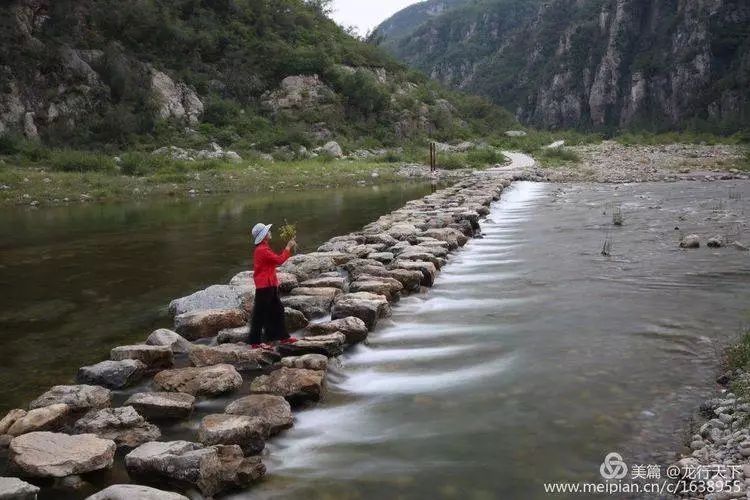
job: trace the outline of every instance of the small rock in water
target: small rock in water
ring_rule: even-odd
[[[720,236],[714,236],[707,240],[707,246],[713,248],[719,248],[724,246],[724,242],[722,237]]]
[[[142,415],[147,418],[160,419],[179,419],[188,418],[192,412],[195,401],[195,397],[189,394],[176,392],[144,392],[133,395],[125,401],[124,406],[132,406]]]
[[[692,234],[684,237],[681,241],[679,246],[682,248],[700,248],[700,239],[698,235]]]
[[[233,415],[245,415],[251,417],[257,417],[269,425],[269,431],[271,435],[276,434],[285,429],[290,428],[293,424],[293,417],[290,404],[284,398],[280,396],[268,394],[254,394],[236,400],[228,405],[225,410],[225,413]]]
[[[120,485],[112,485],[89,497],[85,500],[180,500],[189,500],[188,498],[180,494],[169,492],[146,486],[131,484],[122,484]]]

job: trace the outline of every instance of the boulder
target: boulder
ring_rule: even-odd
[[[191,312],[179,315],[175,317],[175,330],[181,335],[189,340],[195,340],[201,338],[213,337],[220,331],[224,329],[244,326],[247,322],[247,316],[246,312],[240,309],[213,309]]]
[[[189,394],[176,392],[143,392],[134,394],[127,399],[123,404],[125,406],[131,406],[140,414],[149,419],[187,419],[192,413],[195,401],[195,397]]]
[[[239,371],[259,370],[272,365],[279,360],[279,356],[274,352],[262,349],[253,349],[249,345],[242,343],[234,343],[232,344],[223,344],[216,346],[196,346],[189,355],[189,359],[194,366],[201,367],[226,364],[234,366]]]
[[[398,299],[404,287],[399,281],[393,278],[389,278],[368,276],[360,276],[357,280],[351,283],[350,288],[350,292],[368,292],[380,295],[384,295],[389,301],[394,301]]]
[[[298,368],[314,370],[326,370],[328,366],[328,358],[326,355],[318,354],[303,354],[305,355],[286,357],[282,358],[281,365],[290,368]]]
[[[196,396],[212,396],[236,390],[242,385],[242,377],[232,365],[226,364],[219,365],[193,368],[194,367],[166,370],[158,373],[154,378],[154,385],[158,390],[187,393]]]
[[[134,448],[146,442],[159,439],[161,435],[159,428],[148,422],[131,406],[125,406],[116,408],[107,408],[89,413],[76,422],[74,429],[76,434],[94,434],[103,439],[113,440],[118,447]]]
[[[159,346],[164,346],[168,347],[176,354],[188,353],[192,348],[193,344],[182,336],[171,330],[162,328],[152,332],[146,340],[146,345]]]
[[[341,158],[343,155],[343,151],[341,147],[337,142],[333,141],[328,141],[322,148],[323,153],[331,157],[336,158]]]
[[[682,248],[686,248],[690,249],[695,248],[700,248],[700,240],[699,236],[694,234],[690,234],[682,238],[679,245]]]
[[[69,405],[73,411],[87,411],[109,407],[111,406],[111,392],[107,389],[97,386],[81,384],[82,385],[62,385],[54,386],[49,390],[31,402],[28,408],[33,409],[59,403],[63,403]]]
[[[382,244],[388,247],[395,244],[399,241],[389,234],[385,233],[377,233],[375,234],[365,234],[364,237],[365,243],[370,244]]]
[[[320,354],[329,357],[334,357],[342,354],[346,339],[343,334],[337,332],[330,334],[303,338],[292,344],[282,344],[277,347],[277,351],[283,356],[300,356],[306,354]]]
[[[285,324],[287,332],[292,333],[301,329],[305,328],[309,322],[305,316],[301,311],[288,307],[284,307],[285,319]]]
[[[187,497],[177,493],[169,492],[146,486],[131,484],[121,484],[110,486],[89,497],[85,500],[189,500]]]
[[[322,253],[317,251],[316,253],[295,255],[286,261],[283,265],[278,268],[281,273],[289,273],[295,276],[298,281],[305,281],[313,278],[324,272],[334,270],[337,265],[337,261],[333,256],[338,254],[331,252]]]
[[[184,487],[197,487],[204,496],[213,496],[227,490],[246,487],[264,476],[265,468],[259,457],[244,457],[241,448],[235,445],[227,446],[222,445],[206,447],[200,444],[182,441],[156,442],[145,443],[129,453],[125,458],[125,465],[129,474],[133,477],[147,481],[166,481]]]
[[[40,488],[17,478],[9,477],[0,477],[0,500],[36,500],[39,492]]]
[[[510,130],[505,132],[505,135],[509,137],[522,137],[527,135],[528,134],[524,131]]]
[[[237,343],[243,342],[245,343],[249,341],[249,333],[250,329],[249,325],[234,328],[224,329],[218,332],[216,339],[218,344]]]
[[[286,272],[277,272],[277,277],[279,281],[279,288],[282,293],[289,293],[291,290],[299,285],[299,281],[296,275],[292,273]]]
[[[271,394],[283,397],[293,405],[300,404],[310,401],[319,401],[322,394],[325,375],[324,371],[282,367],[268,374],[256,378],[251,384],[251,392],[258,394]]]
[[[406,240],[417,235],[418,231],[415,225],[408,223],[403,222],[401,223],[397,223],[393,225],[387,230],[387,234],[398,240]]]
[[[173,300],[169,305],[169,313],[174,316],[181,315],[186,313],[216,309],[241,309],[251,313],[255,292],[255,287],[251,280],[237,285],[213,285],[205,289],[194,293],[185,297]]]
[[[391,315],[391,309],[386,297],[366,292],[357,292],[343,295],[338,298],[334,304],[331,315],[331,319],[340,319],[352,316],[356,317],[362,320],[370,331],[373,329],[380,318],[387,317]]]
[[[17,419],[4,433],[13,436],[17,436],[31,432],[38,431],[54,431],[61,430],[71,413],[71,409],[67,404],[59,403],[48,406],[34,409]]]
[[[256,455],[262,451],[269,436],[270,426],[260,418],[243,415],[223,414],[211,414],[202,419],[198,433],[198,440],[205,445],[239,445],[247,455]]]
[[[343,291],[347,285],[347,281],[345,277],[338,275],[336,276],[329,276],[314,278],[300,283],[300,286],[306,288],[314,288],[318,287],[327,288],[335,288]]]
[[[106,360],[94,365],[81,367],[78,372],[76,378],[77,382],[84,384],[98,385],[115,389],[120,389],[136,383],[141,380],[147,368],[145,364],[138,360],[132,359],[126,359],[119,361]]]
[[[416,270],[422,272],[422,278],[421,285],[431,287],[433,285],[437,275],[437,267],[431,262],[414,260],[416,261],[398,259],[391,264],[392,269],[399,269]]]
[[[27,414],[26,410],[20,409],[11,409],[0,421],[0,435],[5,435],[12,425]]]
[[[310,324],[305,331],[306,338],[329,334],[338,332],[344,335],[348,344],[352,344],[364,341],[367,337],[368,333],[368,329],[364,321],[355,316],[351,316],[320,323]]]
[[[293,426],[293,417],[290,405],[283,397],[269,394],[253,394],[234,401],[226,407],[225,413],[232,415],[244,415],[250,417],[254,417],[259,419],[268,425],[270,435],[276,434]]]
[[[112,467],[116,446],[112,440],[101,439],[92,434],[70,435],[61,433],[43,432],[32,432],[14,438],[11,442],[9,450],[9,459],[13,466],[21,470],[23,474],[32,477],[63,477]]]
[[[282,297],[281,301],[284,306],[290,308],[297,310],[303,313],[308,320],[319,317],[326,316],[330,310],[332,299],[328,297],[315,295],[316,296],[295,295],[291,296]]]
[[[173,353],[170,347],[141,344],[121,346],[113,348],[110,352],[110,358],[114,361],[120,361],[128,359],[141,361],[149,370],[156,370],[165,368],[169,368],[173,366]]]

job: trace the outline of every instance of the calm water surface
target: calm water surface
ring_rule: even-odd
[[[282,224],[284,219],[297,224],[301,251],[312,251],[327,238],[352,231],[413,199],[430,193],[430,184],[402,184],[338,190],[137,202],[128,204],[63,207],[37,210],[4,208],[0,216],[0,414],[13,407],[22,407],[50,386],[71,381],[78,367],[108,358],[109,349],[120,344],[142,342],[155,326],[170,326],[165,314],[168,301],[214,283],[227,282],[235,273],[247,269],[250,264],[249,228],[258,220]]]

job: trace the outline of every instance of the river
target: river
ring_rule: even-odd
[[[447,264],[431,291],[404,299],[394,308],[393,318],[370,336],[369,344],[347,353],[330,383],[326,402],[299,414],[294,428],[268,445],[269,478],[258,489],[232,498],[298,498],[521,499],[546,498],[543,483],[556,481],[600,481],[599,466],[608,451],[621,452],[626,463],[666,465],[683,443],[689,415],[712,390],[720,348],[736,337],[740,321],[750,319],[750,254],[730,248],[687,251],[678,248],[679,236],[686,231],[711,231],[747,216],[749,184],[695,183],[615,185],[556,185],[515,183],[494,206],[481,239],[473,240]],[[624,226],[612,227],[612,204],[622,207]],[[601,256],[604,239],[611,240],[610,256]]]
[[[432,191],[429,183],[405,183],[345,189],[206,197],[184,200],[164,200],[102,205],[76,205],[47,209],[5,208],[0,213],[0,332],[0,414],[14,407],[23,407],[52,385],[72,382],[78,367],[108,359],[111,347],[143,341],[154,328],[171,325],[165,311],[169,301],[215,283],[227,282],[236,273],[250,267],[249,230],[256,221],[297,223],[301,251],[311,251],[330,237],[356,230],[379,216]]]

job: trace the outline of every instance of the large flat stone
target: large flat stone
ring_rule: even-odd
[[[156,442],[145,443],[128,454],[125,458],[125,465],[131,477],[148,481],[166,481],[185,488],[197,487],[204,496],[213,496],[228,490],[247,487],[265,475],[265,468],[259,457],[245,457],[240,447],[236,445],[227,446],[221,445],[205,447],[201,444],[182,441]]]
[[[326,288],[335,288],[340,290],[344,290],[347,285],[347,281],[345,277],[341,276],[328,276],[326,277],[320,277],[305,281],[300,283],[300,287],[309,288],[319,287]]]
[[[333,357],[341,355],[346,342],[346,338],[342,333],[336,332],[330,334],[303,338],[292,344],[281,344],[277,347],[277,351],[283,356],[301,356],[307,354],[319,354],[328,357]]]
[[[29,406],[30,409],[38,408],[58,403],[63,403],[69,405],[73,411],[88,411],[94,409],[99,409],[111,406],[111,393],[108,389],[98,386],[81,384],[79,385],[62,385],[54,386],[49,390],[31,402]]]
[[[112,467],[116,446],[114,442],[110,440],[101,439],[92,434],[72,435],[48,432],[33,432],[16,437],[11,441],[9,458],[11,463],[26,475],[32,477],[63,477]]]
[[[175,330],[181,335],[189,340],[196,340],[200,338],[206,338],[215,336],[220,331],[224,329],[241,327],[247,323],[247,313],[240,309],[211,309],[191,312],[179,315],[175,317]]]
[[[98,385],[114,389],[120,389],[136,383],[141,380],[147,369],[146,365],[140,361],[135,359],[125,359],[120,361],[107,360],[90,366],[81,367],[78,372],[76,378],[77,382],[85,384]]]
[[[328,366],[328,356],[321,354],[305,354],[298,356],[291,356],[282,358],[281,365],[290,368],[299,368],[315,370],[326,370]]]
[[[130,406],[135,407],[136,411],[148,419],[185,419],[189,417],[193,410],[195,402],[195,397],[189,394],[176,392],[144,392],[134,394],[125,401],[124,406]]]
[[[272,365],[279,360],[279,355],[271,351],[260,349],[253,349],[249,345],[242,343],[234,343],[230,344],[223,344],[216,346],[195,346],[188,356],[193,366],[200,367],[227,364],[234,366],[238,370],[242,371],[259,370]]]
[[[216,309],[241,309],[251,313],[255,292],[255,287],[252,280],[242,282],[238,281],[234,284],[226,285],[213,285],[205,289],[192,294],[172,301],[169,306],[169,312],[174,316],[192,312]]]
[[[330,310],[332,299],[324,296],[311,296],[297,295],[295,296],[290,296],[282,297],[281,301],[284,306],[287,307],[298,310],[303,313],[308,320],[315,318],[326,316]]]
[[[225,413],[232,415],[242,415],[259,418],[269,426],[269,433],[272,435],[276,434],[285,429],[290,428],[293,424],[293,417],[290,405],[283,397],[269,394],[253,394],[234,401],[226,407]]]
[[[180,392],[198,396],[212,396],[236,390],[242,385],[242,377],[232,365],[226,364],[214,365],[216,366],[198,367],[192,367],[160,371],[154,378],[154,385],[156,389],[171,392]]]

